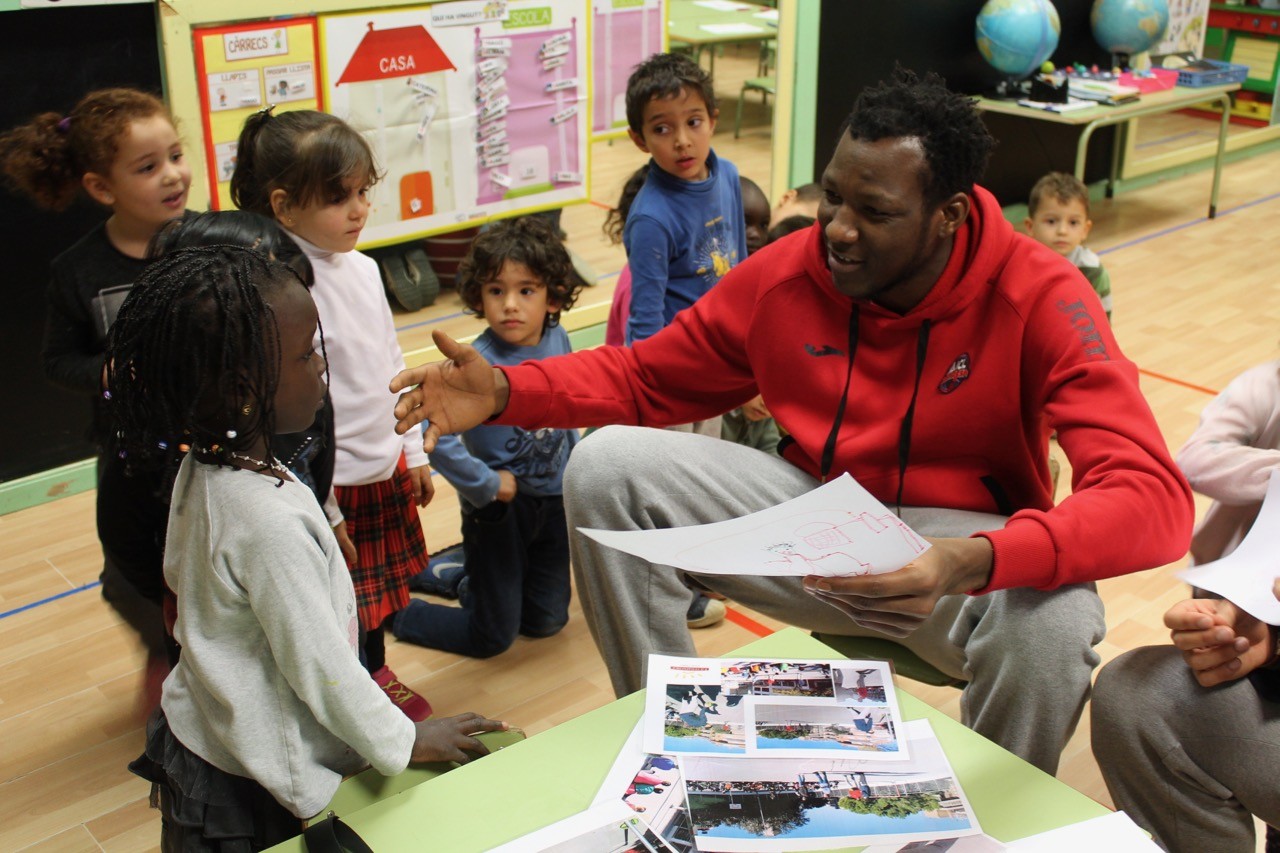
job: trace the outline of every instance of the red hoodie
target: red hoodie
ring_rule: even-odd
[[[629,348],[605,347],[504,369],[511,386],[510,402],[498,421],[526,426],[570,427],[622,423],[658,426],[692,422],[726,412],[759,394],[790,438],[778,449],[787,460],[820,479],[848,472],[881,501],[893,505],[954,508],[1011,515],[1005,528],[982,533],[994,546],[994,569],[986,591],[1016,587],[1051,588],[1149,569],[1179,559],[1187,549],[1194,513],[1190,489],[1174,463],[1139,387],[1135,366],[1121,354],[1092,287],[1067,260],[1010,227],[990,193],[975,187],[974,205],[938,284],[905,316],[841,294],[833,286],[820,225],[791,235],[753,254],[660,333]],[[1073,467],[1073,494],[1053,507],[1046,441],[1054,430]]]

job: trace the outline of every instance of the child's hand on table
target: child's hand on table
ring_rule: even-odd
[[[504,731],[509,728],[505,722],[485,718],[478,714],[471,712],[460,715],[415,723],[416,736],[411,758],[411,762],[433,762],[446,761],[466,763],[473,757],[487,755],[490,750],[473,735],[483,732]]]

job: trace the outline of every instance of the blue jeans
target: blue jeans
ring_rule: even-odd
[[[561,496],[540,497],[519,494],[509,503],[495,501],[484,507],[462,509],[462,531],[468,590],[464,607],[456,608],[415,599],[395,616],[391,628],[397,638],[448,652],[482,658],[497,655],[509,648],[518,634],[539,639],[556,634],[567,623],[570,596],[568,533]]]

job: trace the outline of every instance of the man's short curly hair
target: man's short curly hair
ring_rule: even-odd
[[[497,278],[507,262],[522,263],[546,286],[548,300],[559,302],[559,310],[548,313],[544,329],[558,325],[560,313],[571,308],[585,283],[575,273],[567,250],[555,231],[543,217],[525,216],[498,222],[477,236],[467,255],[460,263],[456,280],[457,289],[467,312],[483,317],[483,287]]]
[[[890,79],[862,90],[842,128],[854,139],[874,142],[882,139],[914,137],[920,140],[929,168],[924,194],[929,202],[939,202],[958,192],[970,194],[985,171],[994,142],[970,97],[949,91],[941,77],[931,72],[922,77],[909,70],[897,67]]]

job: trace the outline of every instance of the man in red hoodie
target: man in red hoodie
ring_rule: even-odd
[[[901,72],[860,94],[823,178],[818,225],[775,242],[746,260],[659,334],[629,349],[601,348],[495,371],[471,350],[435,333],[447,361],[405,371],[392,382],[393,391],[416,385],[396,406],[402,430],[428,419],[424,444],[489,418],[533,428],[622,424],[660,426],[713,417],[760,394],[788,436],[777,459],[731,443],[664,431],[617,427],[598,431],[579,446],[566,474],[565,493],[577,587],[592,632],[619,695],[640,688],[648,652],[694,654],[681,603],[686,596],[674,571],[608,548],[576,533],[576,528],[645,529],[708,523],[751,513],[802,494],[847,471],[934,545],[898,572],[852,578],[700,576],[706,586],[772,617],[814,630],[854,636],[892,636],[944,671],[968,680],[961,707],[964,723],[1052,774],[1083,707],[1106,623],[1092,581],[1160,566],[1185,554],[1194,514],[1190,490],[1171,459],[1138,384],[1136,369],[1120,352],[1095,293],[1070,262],[1010,227],[993,196],[977,185],[993,143],[969,99],[949,92],[940,79]],[[1073,495],[1054,506],[1046,445],[1054,430],[1073,468]]]

